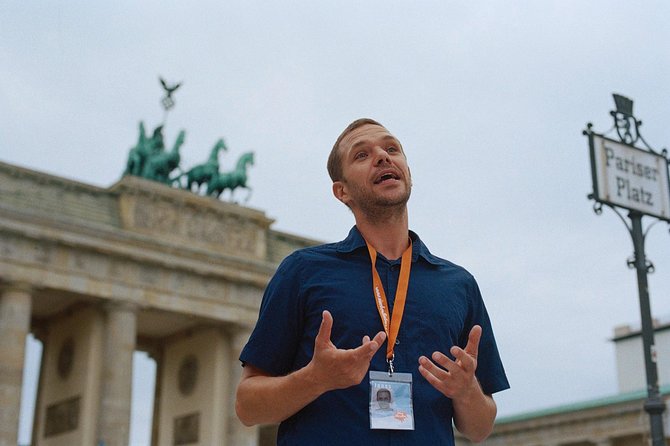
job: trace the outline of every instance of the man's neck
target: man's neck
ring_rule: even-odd
[[[383,221],[371,221],[363,217],[356,217],[356,225],[358,229],[367,242],[379,253],[389,260],[394,260],[400,258],[409,245],[409,237],[407,212],[396,216]]]

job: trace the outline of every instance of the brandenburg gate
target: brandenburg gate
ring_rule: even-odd
[[[100,188],[0,162],[0,442],[0,446],[16,446],[26,338],[31,332],[43,345],[31,444],[43,446],[78,445],[128,446],[129,436],[134,351],[146,351],[157,363],[152,439],[152,445],[258,445],[258,428],[245,428],[234,415],[234,391],[242,369],[237,357],[256,320],[263,289],[282,258],[293,250],[315,242],[271,229],[272,220],[261,211],[207,197],[135,176],[125,176],[110,188]]]

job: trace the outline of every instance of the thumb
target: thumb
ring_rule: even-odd
[[[319,347],[323,348],[327,346],[330,342],[331,331],[333,323],[333,318],[329,311],[324,310],[322,314],[322,320],[321,325],[315,339],[315,347]]]
[[[482,333],[482,329],[480,325],[475,325],[470,331],[467,344],[464,350],[469,355],[477,359],[478,353],[478,348]]]

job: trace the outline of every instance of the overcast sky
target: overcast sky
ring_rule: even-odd
[[[353,119],[370,116],[384,123],[403,143],[413,173],[414,187],[410,205],[410,225],[436,254],[468,268],[478,280],[490,313],[512,389],[495,396],[502,416],[612,395],[617,392],[614,351],[611,339],[615,325],[640,323],[635,271],[626,268],[633,247],[625,226],[610,209],[596,216],[586,195],[592,191],[587,143],[582,131],[589,121],[599,133],[612,128],[613,91],[631,97],[646,140],[657,149],[670,145],[670,27],[670,3],[663,1],[414,1],[263,2],[246,0],[225,2],[147,1],[4,2],[0,8],[0,160],[107,188],[119,180],[142,120],[150,131],[163,120],[159,74],[171,82],[182,82],[164,129],[168,146],[181,129],[187,130],[181,164],[184,169],[204,161],[217,138],[224,137],[230,150],[221,156],[221,170],[229,170],[242,152],[254,151],[257,159],[248,176],[253,193],[247,204],[276,220],[272,228],[325,241],[345,238],[354,218],[332,195],[325,167],[328,152],[339,132]],[[647,235],[647,255],[657,268],[649,280],[653,314],[670,320],[670,236],[667,223],[659,223]],[[133,446],[146,444],[135,435]]]

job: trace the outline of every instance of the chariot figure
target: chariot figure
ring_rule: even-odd
[[[171,184],[169,174],[179,166],[180,160],[179,148],[183,145],[185,138],[185,132],[183,129],[179,134],[172,148],[169,152],[164,151],[164,147],[158,148],[154,146],[154,152],[150,154],[144,165],[143,171],[141,176],[148,179],[161,182],[167,184]],[[162,147],[162,138],[161,145]]]

